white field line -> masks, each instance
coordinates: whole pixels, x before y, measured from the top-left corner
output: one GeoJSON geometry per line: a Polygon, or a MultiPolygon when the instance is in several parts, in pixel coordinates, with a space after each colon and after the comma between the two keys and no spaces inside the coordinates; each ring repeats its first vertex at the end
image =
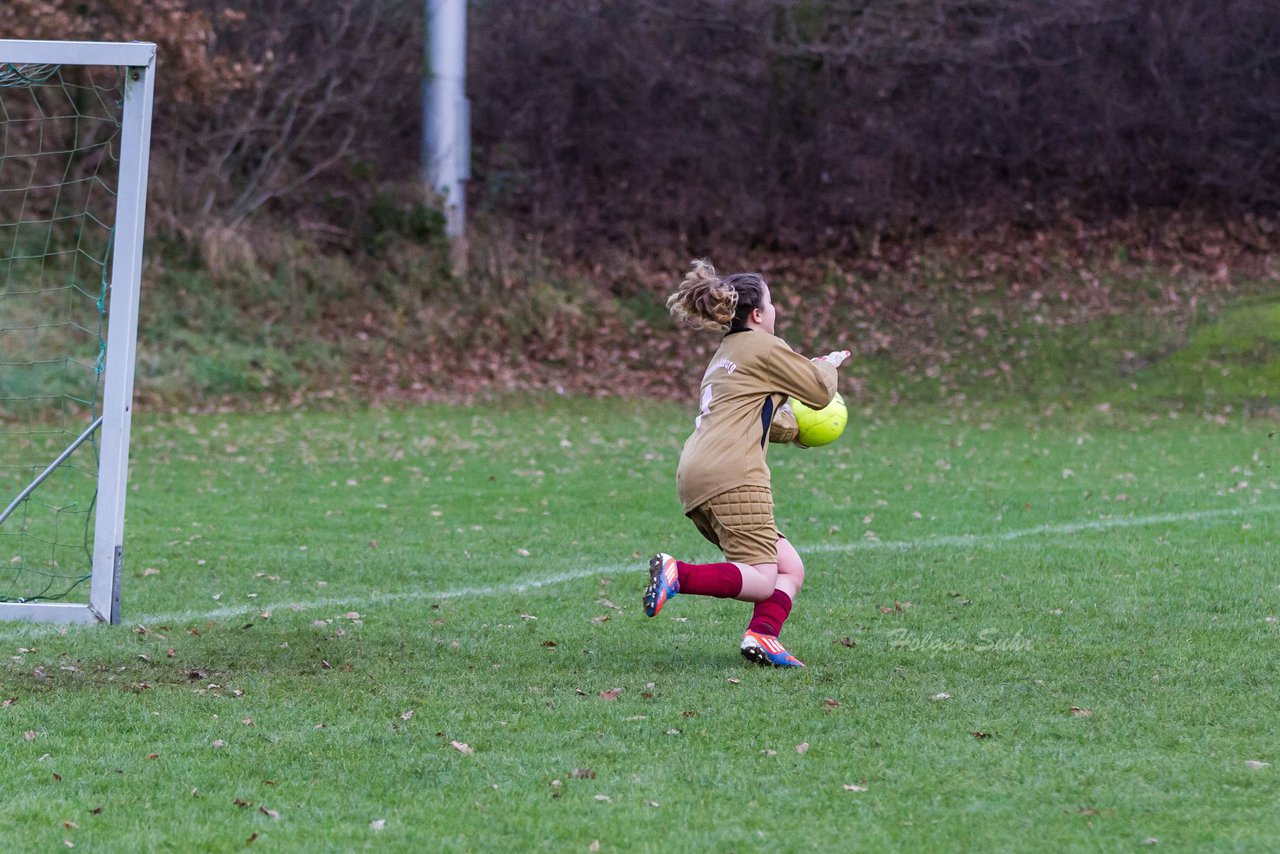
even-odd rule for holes
{"type": "Polygon", "coordinates": [[[1257,505],[1245,507],[1216,509],[1162,514],[1139,517],[1120,517],[1068,523],[1050,524],[989,534],[945,535],[905,541],[890,541],[868,540],[850,543],[826,544],[797,549],[801,552],[842,552],[871,549],[890,550],[905,550],[934,547],[967,547],[1011,541],[1029,537],[1049,535],[1067,535],[1084,532],[1104,531],[1122,528],[1179,523],[1234,516],[1262,515],[1280,511],[1280,505],[1257,505]]]}
{"type": "MultiPolygon", "coordinates": [[[[330,609],[344,611],[390,602],[437,600],[514,594],[598,576],[638,571],[645,567],[645,561],[638,560],[630,563],[597,566],[515,581],[507,584],[466,587],[441,590],[420,590],[340,598],[325,598],[299,602],[285,602],[273,605],[262,603],[225,606],[209,610],[195,610],[138,616],[128,620],[129,624],[149,626],[233,618],[263,612],[313,611],[330,609]]],[[[879,550],[903,551],[930,548],[968,548],[1040,536],[1053,536],[1164,524],[1173,524],[1228,517],[1259,515],[1280,512],[1280,505],[1256,505],[1252,506],[1161,514],[1137,517],[1120,517],[1059,524],[1049,524],[991,534],[945,535],[898,541],[868,540],[797,548],[802,553],[836,553],[879,550]]],[[[37,633],[42,629],[59,629],[56,625],[16,622],[0,627],[0,636],[37,633]]]]}

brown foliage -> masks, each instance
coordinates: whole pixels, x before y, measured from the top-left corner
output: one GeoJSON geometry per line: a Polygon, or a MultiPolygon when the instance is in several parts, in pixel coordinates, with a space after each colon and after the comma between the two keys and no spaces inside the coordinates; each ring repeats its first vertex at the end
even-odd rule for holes
{"type": "Polygon", "coordinates": [[[296,284],[293,301],[264,286],[238,298],[243,316],[309,330],[353,354],[353,383],[381,395],[416,397],[510,387],[557,387],[595,394],[689,395],[715,338],[677,332],[659,306],[690,257],[709,255],[724,269],[761,269],[778,287],[785,334],[804,352],[848,344],[867,360],[891,358],[905,376],[953,388],[967,381],[955,365],[1006,385],[1035,335],[1005,330],[1067,325],[1137,310],[1185,327],[1203,307],[1228,297],[1239,271],[1274,278],[1275,233],[1265,217],[1280,209],[1280,18],[1268,0],[977,0],[960,4],[943,0],[472,0],[469,74],[474,146],[472,209],[493,230],[477,241],[465,283],[439,273],[418,186],[422,49],[421,4],[387,0],[245,0],[232,9],[218,0],[102,1],[12,0],[0,8],[0,27],[9,37],[153,40],[160,50],[148,225],[188,240],[227,291],[238,278],[296,284]]]}
{"type": "MultiPolygon", "coordinates": [[[[1011,221],[1032,228],[1070,213],[1100,219],[1147,208],[1269,213],[1280,207],[1280,19],[1269,0],[982,0],[966,3],[925,0],[619,0],[607,3],[569,0],[471,2],[469,93],[473,103],[473,209],[510,218],[568,248],[675,243],[698,255],[725,241],[761,249],[874,251],[880,235],[978,228],[1011,221]]],[[[0,9],[0,28],[10,37],[154,40],[161,46],[154,145],[153,224],[193,236],[209,225],[239,224],[264,213],[316,240],[351,250],[383,182],[414,181],[418,175],[423,31],[421,4],[384,0],[245,0],[232,8],[219,0],[99,0],[11,0],[0,9]]]]}
{"type": "Polygon", "coordinates": [[[420,86],[421,34],[420,11],[390,0],[340,0],[319,5],[297,0],[256,0],[231,8],[216,0],[159,0],[146,4],[117,0],[86,4],[65,0],[15,0],[0,10],[0,26],[10,37],[97,40],[150,40],[158,44],[157,91],[152,145],[151,224],[184,237],[197,237],[206,229],[237,225],[266,210],[283,226],[353,248],[351,220],[363,212],[385,175],[400,179],[417,173],[416,92],[420,86]]]}
{"type": "Polygon", "coordinates": [[[227,9],[216,19],[186,0],[153,0],[144,4],[127,0],[100,0],[92,4],[54,0],[9,0],[0,10],[0,30],[9,38],[102,41],[155,41],[163,73],[158,76],[158,101],[206,105],[247,84],[256,70],[218,47],[219,30],[240,25],[246,16],[227,9]]]}
{"type": "Polygon", "coordinates": [[[476,132],[487,141],[477,192],[483,201],[519,213],[542,230],[583,229],[610,238],[658,230],[696,251],[728,239],[777,248],[840,247],[869,250],[878,234],[972,227],[1011,221],[1031,226],[1058,219],[1063,209],[1102,218],[1145,208],[1272,211],[1280,199],[1280,16],[1267,1],[1131,0],[990,0],[974,3],[910,0],[871,4],[846,0],[628,0],[602,5],[560,0],[491,5],[475,16],[473,54],[476,132]]]}

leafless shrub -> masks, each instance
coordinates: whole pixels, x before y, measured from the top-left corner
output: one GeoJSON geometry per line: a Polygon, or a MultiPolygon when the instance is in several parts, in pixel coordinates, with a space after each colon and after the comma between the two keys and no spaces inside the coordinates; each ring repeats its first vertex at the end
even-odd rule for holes
{"type": "MultiPolygon", "coordinates": [[[[1064,213],[1101,218],[1148,208],[1270,215],[1280,206],[1280,12],[1270,0],[882,0],[471,0],[469,91],[473,106],[474,172],[472,205],[571,246],[676,244],[696,254],[730,238],[739,246],[790,249],[824,246],[874,250],[879,234],[1050,222],[1064,213]]],[[[241,227],[266,213],[324,246],[357,248],[381,185],[418,176],[423,32],[421,4],[384,0],[246,0],[232,9],[217,0],[102,1],[13,0],[0,10],[0,28],[12,37],[149,38],[161,44],[163,70],[153,146],[152,224],[189,237],[213,223],[241,227]]]]}
{"type": "Polygon", "coordinates": [[[603,5],[545,0],[488,7],[473,27],[477,136],[486,140],[478,200],[519,213],[543,229],[585,228],[610,238],[653,230],[696,249],[728,236],[779,246],[870,245],[878,232],[1052,220],[1065,208],[1088,216],[1108,216],[1146,207],[1270,212],[1280,200],[1280,14],[1264,0],[1073,1],[1050,4],[1029,0],[908,0],[871,4],[853,0],[686,0],[625,0],[603,5]]]}

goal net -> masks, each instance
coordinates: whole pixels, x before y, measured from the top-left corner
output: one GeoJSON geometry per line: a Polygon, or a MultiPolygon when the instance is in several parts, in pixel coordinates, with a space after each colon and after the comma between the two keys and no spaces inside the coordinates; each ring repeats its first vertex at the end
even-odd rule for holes
{"type": "Polygon", "coordinates": [[[118,623],[125,494],[155,54],[155,45],[0,40],[0,619],[118,623]]]}

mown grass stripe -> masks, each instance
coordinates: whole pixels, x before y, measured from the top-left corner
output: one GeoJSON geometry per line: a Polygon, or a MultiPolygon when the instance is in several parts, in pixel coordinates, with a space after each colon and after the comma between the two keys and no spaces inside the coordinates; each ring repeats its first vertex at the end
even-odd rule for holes
{"type": "MultiPolygon", "coordinates": [[[[445,590],[419,590],[342,599],[334,598],[266,605],[224,607],[210,611],[189,610],[184,612],[143,616],[129,622],[148,624],[180,623],[196,619],[225,619],[265,611],[311,611],[329,609],[350,609],[391,602],[450,599],[514,594],[597,576],[645,570],[645,562],[638,560],[633,563],[596,566],[567,571],[537,578],[527,578],[508,584],[464,587],[445,590]]],[[[1105,531],[1122,528],[1181,523],[1236,516],[1259,515],[1280,512],[1280,505],[1257,505],[1135,517],[1121,517],[1056,524],[1049,524],[991,534],[946,535],[899,541],[866,540],[847,543],[799,547],[801,553],[851,552],[869,550],[906,550],[944,547],[963,548],[1040,536],[1066,535],[1088,531],[1105,531]]]]}

